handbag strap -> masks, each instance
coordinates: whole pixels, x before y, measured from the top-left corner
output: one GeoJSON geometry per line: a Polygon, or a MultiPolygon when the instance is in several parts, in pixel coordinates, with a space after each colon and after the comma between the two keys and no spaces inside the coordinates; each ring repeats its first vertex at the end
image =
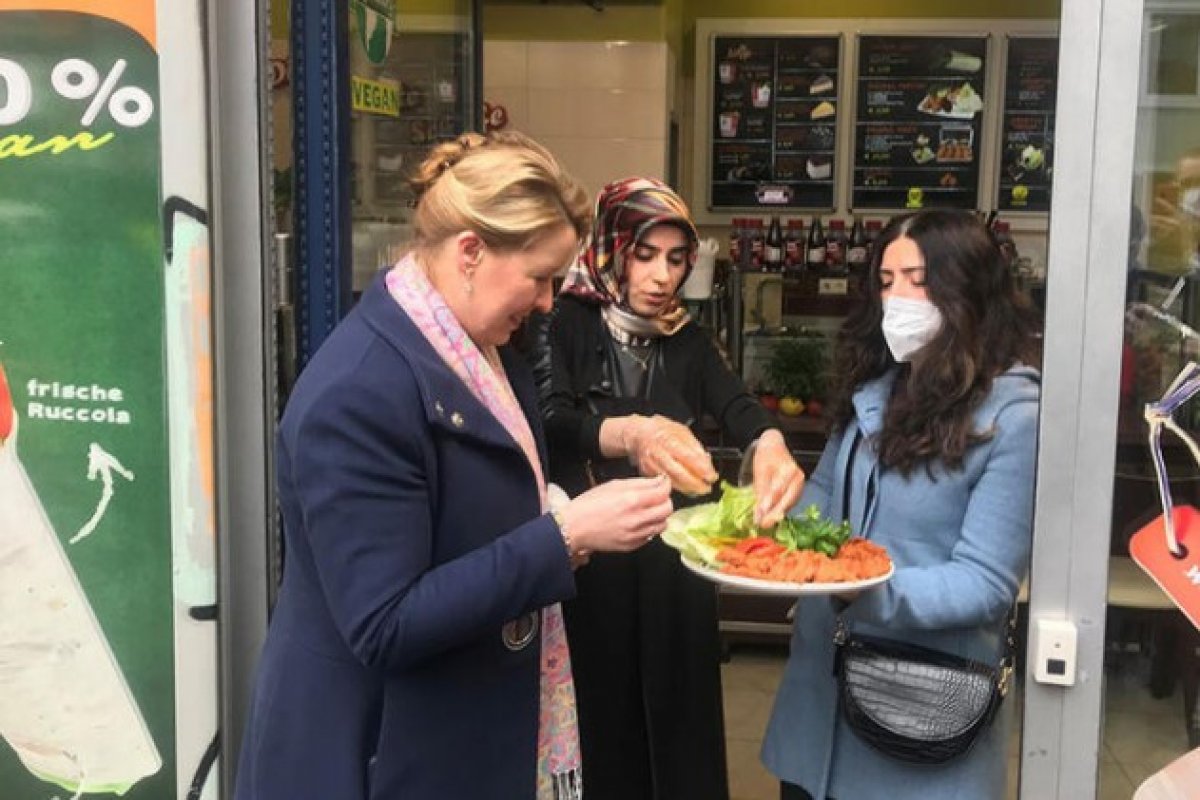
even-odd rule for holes
{"type": "Polygon", "coordinates": [[[1000,660],[997,670],[996,679],[997,689],[1001,696],[1005,696],[1011,686],[1015,669],[1017,622],[1018,607],[1015,602],[1008,614],[1005,636],[1005,651],[1000,660]]]}
{"type": "MultiPolygon", "coordinates": [[[[856,426],[854,436],[847,459],[844,478],[842,486],[842,520],[850,521],[850,505],[853,470],[858,452],[863,438],[862,430],[856,426]]],[[[867,484],[864,508],[869,508],[873,501],[876,488],[873,475],[867,484]]],[[[859,535],[866,538],[866,531],[859,531],[859,535]]]]}
{"type": "MultiPolygon", "coordinates": [[[[1014,603],[1008,614],[1005,629],[1004,651],[996,668],[996,687],[1001,696],[1006,695],[1012,683],[1015,666],[1017,619],[1018,604],[1014,603]]],[[[843,484],[842,517],[845,521],[850,519],[850,491],[852,483],[853,469],[862,438],[862,431],[856,425],[855,434],[847,460],[843,484]]],[[[849,629],[839,608],[836,618],[833,640],[836,646],[834,665],[835,675],[837,670],[838,658],[842,645],[846,644],[850,635],[849,629]]],[[[866,503],[868,507],[872,501],[875,490],[874,481],[868,481],[866,503]]]]}

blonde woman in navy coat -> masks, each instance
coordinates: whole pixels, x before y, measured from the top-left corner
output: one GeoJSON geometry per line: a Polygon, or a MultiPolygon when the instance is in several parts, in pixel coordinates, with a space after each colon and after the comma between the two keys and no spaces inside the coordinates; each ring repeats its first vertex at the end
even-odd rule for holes
{"type": "Polygon", "coordinates": [[[1039,391],[1032,316],[1013,288],[1008,269],[986,228],[969,212],[930,210],[894,220],[881,234],[869,274],[867,302],[848,318],[838,342],[836,388],[831,399],[835,430],[799,504],[816,503],[826,515],[841,519],[846,508],[853,531],[887,547],[897,567],[891,580],[852,599],[804,598],[798,605],[791,652],[762,748],[764,764],[781,779],[783,799],[998,800],[1005,797],[1008,734],[1014,708],[1010,697],[970,752],[940,766],[915,765],[892,759],[860,740],[840,717],[833,666],[835,620],[840,613],[851,632],[900,640],[994,664],[1004,652],[1006,619],[1016,599],[1030,552],[1039,391]]]}
{"type": "Polygon", "coordinates": [[[573,260],[588,222],[586,195],[544,149],[520,135],[467,136],[435,148],[419,172],[414,250],[375,282],[306,368],[290,400],[278,441],[278,476],[287,547],[283,582],[264,651],[237,778],[236,800],[551,800],[581,797],[581,769],[570,662],[558,603],[574,595],[573,567],[594,551],[632,551],[660,533],[671,510],[668,481],[642,478],[613,482],[552,509],[543,477],[544,452],[535,392],[522,358],[509,356],[504,343],[533,309],[550,310],[552,278],[573,260]]]}

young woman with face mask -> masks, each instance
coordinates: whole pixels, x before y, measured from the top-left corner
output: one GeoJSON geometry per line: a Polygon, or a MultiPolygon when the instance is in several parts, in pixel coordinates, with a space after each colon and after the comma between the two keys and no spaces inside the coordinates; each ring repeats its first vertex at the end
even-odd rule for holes
{"type": "Polygon", "coordinates": [[[890,758],[858,738],[839,715],[837,679],[832,672],[835,624],[839,616],[850,631],[928,647],[995,665],[1003,655],[1007,620],[1025,572],[1030,549],[1039,398],[1034,318],[1016,291],[994,240],[980,221],[968,212],[928,210],[893,220],[881,234],[868,279],[868,299],[845,321],[836,350],[832,435],[801,499],[801,507],[815,502],[827,517],[849,519],[853,533],[886,546],[897,569],[890,580],[855,597],[801,599],[790,655],[763,747],[763,762],[782,781],[782,798],[926,800],[1005,798],[1008,732],[1013,706],[1010,699],[968,753],[939,766],[913,765],[890,758]]]}
{"type": "MultiPolygon", "coordinates": [[[[720,425],[729,443],[743,447],[757,440],[752,466],[759,503],[754,513],[761,524],[774,526],[798,498],[804,477],[767,413],[726,365],[707,332],[689,320],[677,294],[695,259],[697,236],[684,200],[657,179],[632,178],[606,185],[598,197],[590,242],[567,277],[552,314],[537,329],[536,369],[549,448],[551,478],[573,494],[614,477],[664,474],[672,481],[677,504],[707,493],[717,476],[710,459],[691,430],[707,414],[720,425]]],[[[578,598],[563,606],[574,662],[587,797],[591,800],[726,800],[726,778],[715,588],[683,569],[676,552],[656,541],[633,554],[597,555],[577,573],[578,598]]]]}

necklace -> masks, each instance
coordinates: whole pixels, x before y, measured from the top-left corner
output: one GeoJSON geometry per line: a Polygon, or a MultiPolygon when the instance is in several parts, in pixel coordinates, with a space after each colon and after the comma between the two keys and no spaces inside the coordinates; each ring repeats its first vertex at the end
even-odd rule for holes
{"type": "Polygon", "coordinates": [[[649,366],[649,362],[652,356],[652,348],[648,346],[644,356],[639,354],[627,344],[621,342],[620,347],[621,351],[628,355],[644,371],[648,371],[649,366]]]}

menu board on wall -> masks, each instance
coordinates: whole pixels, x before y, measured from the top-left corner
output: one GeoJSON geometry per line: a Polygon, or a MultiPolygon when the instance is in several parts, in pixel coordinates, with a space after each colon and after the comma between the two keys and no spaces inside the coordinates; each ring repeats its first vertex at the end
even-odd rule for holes
{"type": "Polygon", "coordinates": [[[1044,212],[1049,210],[1052,164],[1059,42],[1054,37],[1009,37],[1008,47],[1001,145],[1001,168],[998,187],[997,207],[1003,210],[1044,212]]]}
{"type": "Polygon", "coordinates": [[[865,36],[859,38],[852,208],[919,208],[927,206],[974,208],[978,205],[979,165],[987,37],[865,36]]]}
{"type": "Polygon", "coordinates": [[[734,37],[718,36],[714,40],[712,140],[709,198],[711,208],[832,208],[834,204],[834,175],[841,36],[734,37]]]}

